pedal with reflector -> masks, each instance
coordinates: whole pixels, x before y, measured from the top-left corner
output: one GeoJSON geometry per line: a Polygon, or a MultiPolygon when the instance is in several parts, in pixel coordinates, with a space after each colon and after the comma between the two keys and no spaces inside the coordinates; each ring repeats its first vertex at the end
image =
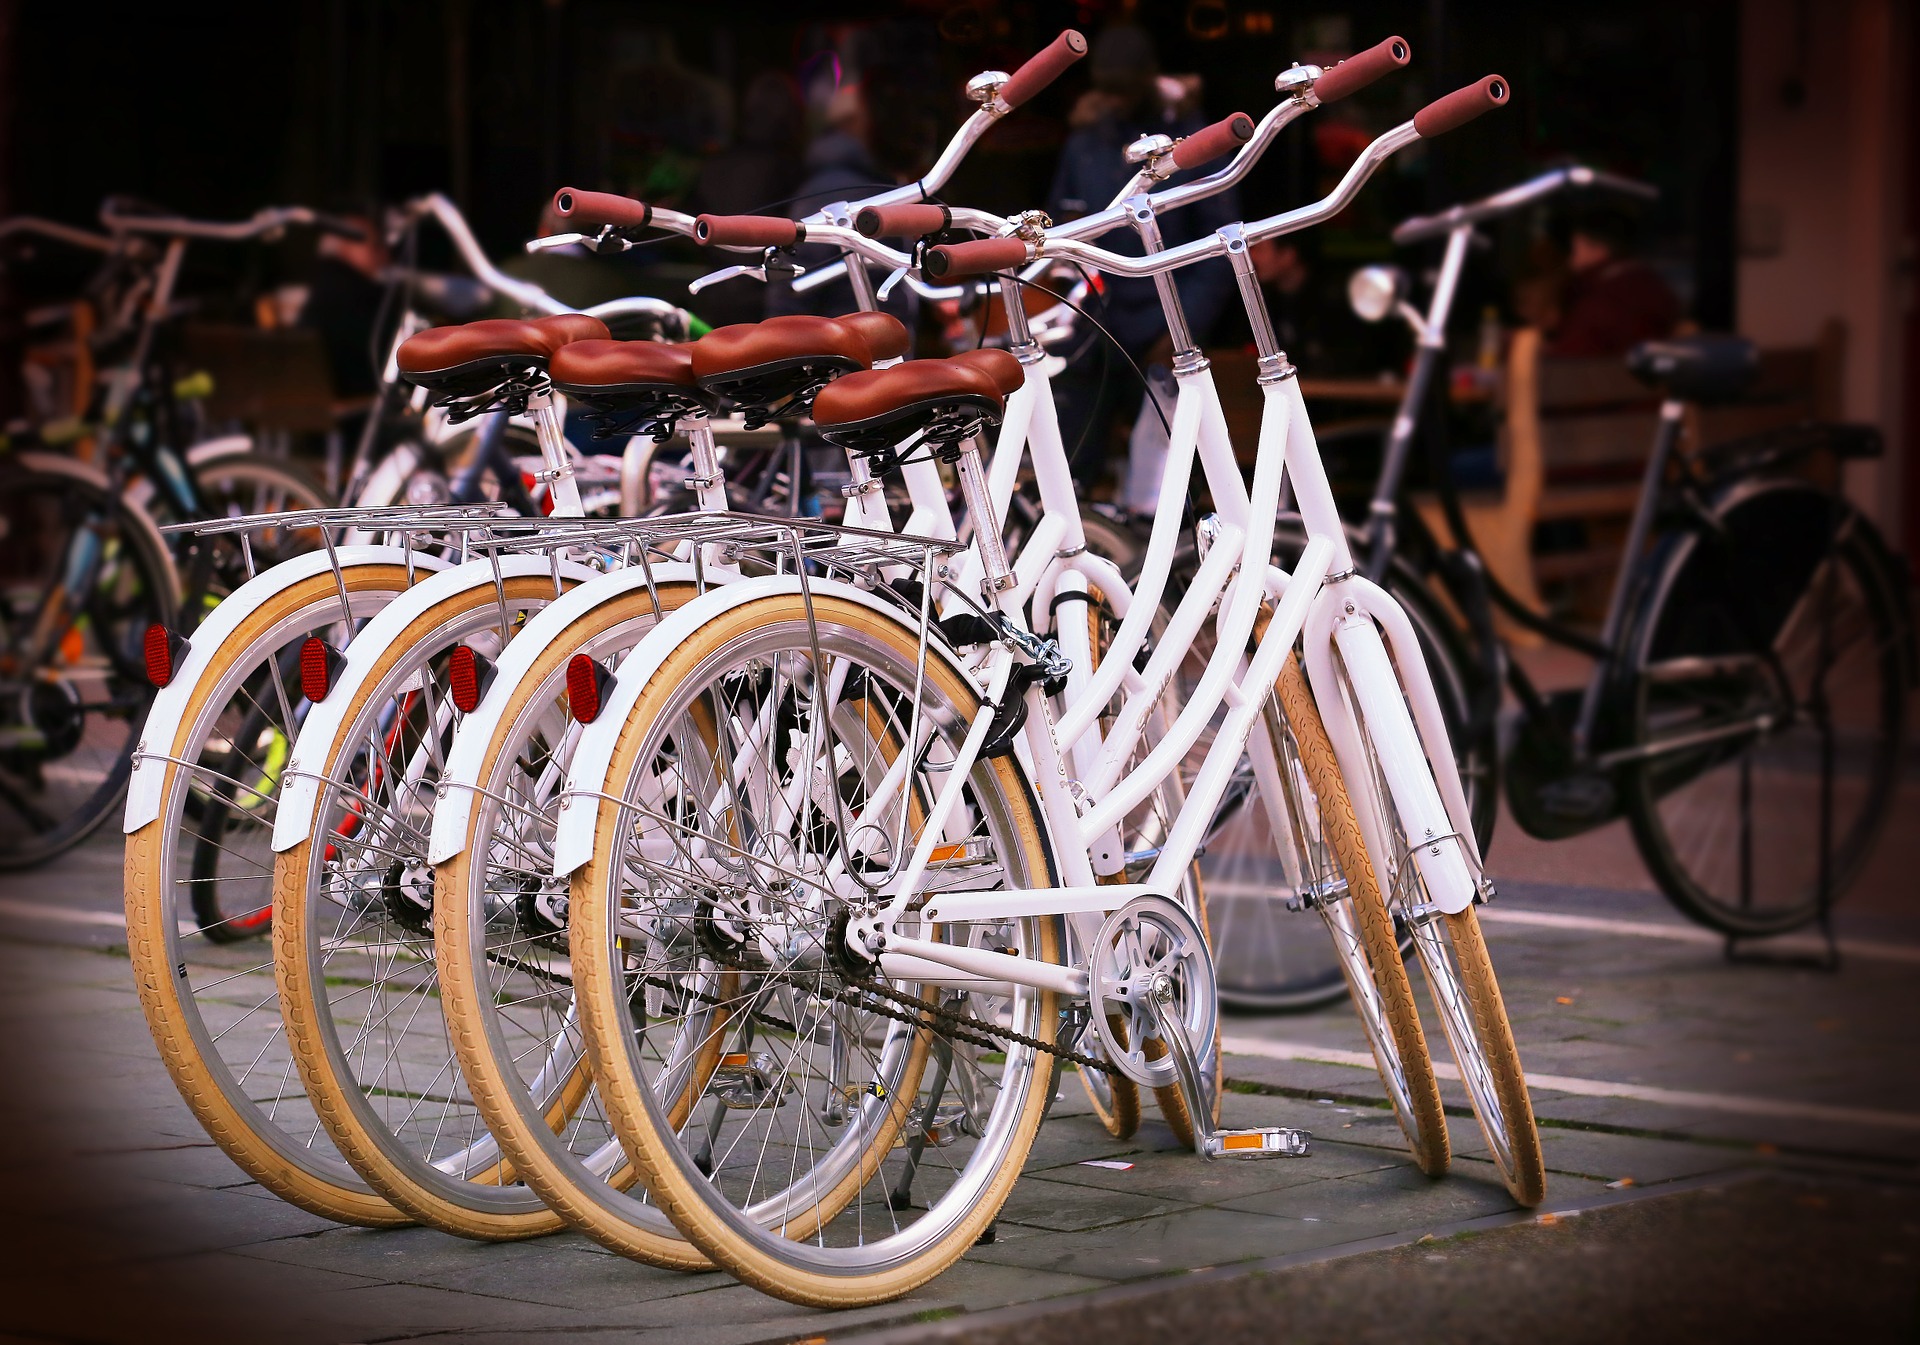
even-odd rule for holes
{"type": "Polygon", "coordinates": [[[1214,1131],[1204,1140],[1204,1153],[1207,1158],[1255,1158],[1308,1156],[1311,1151],[1311,1134],[1307,1131],[1282,1127],[1214,1131]]]}

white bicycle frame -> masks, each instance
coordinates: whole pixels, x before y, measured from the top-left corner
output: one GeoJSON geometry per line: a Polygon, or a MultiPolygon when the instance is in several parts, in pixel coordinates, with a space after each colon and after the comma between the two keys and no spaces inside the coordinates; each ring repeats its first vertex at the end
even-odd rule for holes
{"type": "MultiPolygon", "coordinates": [[[[1388,593],[1358,576],[1293,371],[1275,345],[1247,255],[1248,244],[1317,222],[1344,205],[1387,154],[1419,137],[1410,123],[1379,137],[1326,202],[1143,259],[1124,259],[1072,242],[1060,251],[1096,266],[1155,276],[1213,255],[1230,259],[1255,320],[1265,406],[1252,491],[1241,481],[1206,362],[1190,351],[1176,363],[1177,395],[1161,499],[1138,591],[1113,593],[1127,608],[1107,655],[1057,724],[1039,688],[1029,688],[1023,739],[1066,886],[1041,891],[940,894],[918,916],[942,922],[1053,914],[1070,916],[1081,929],[1139,895],[1171,896],[1192,861],[1296,638],[1306,637],[1307,670],[1376,864],[1393,873],[1410,857],[1437,912],[1463,911],[1480,892],[1480,862],[1438,700],[1409,620],[1388,593]],[[1185,490],[1197,455],[1219,510],[1219,534],[1110,732],[1102,736],[1097,719],[1144,645],[1170,570],[1185,490]],[[1118,827],[1125,815],[1168,779],[1222,706],[1226,716],[1144,884],[1099,884],[1095,878],[1121,872],[1118,827]],[[1120,780],[1139,743],[1139,730],[1216,601],[1216,650],[1172,730],[1120,780]],[[1284,481],[1290,481],[1309,541],[1292,574],[1270,564],[1273,527],[1284,481]],[[1392,854],[1373,792],[1375,763],[1413,848],[1409,857],[1392,854]],[[1241,653],[1266,600],[1274,600],[1272,620],[1250,660],[1241,653]]],[[[888,975],[926,981],[929,966],[949,968],[967,983],[983,978],[1084,995],[1088,972],[904,935],[898,929],[986,738],[990,717],[982,716],[966,736],[916,847],[880,910],[851,927],[888,975]]],[[[1043,452],[1034,460],[1044,508],[1062,517],[1066,543],[1045,565],[1032,586],[1046,593],[1085,587],[1094,575],[1078,551],[1077,508],[1063,464],[1043,452]]],[[[1001,643],[985,659],[980,676],[990,702],[1003,697],[1014,665],[1013,651],[1001,643]]],[[[1008,621],[1019,621],[1019,606],[988,598],[1008,621]]]]}

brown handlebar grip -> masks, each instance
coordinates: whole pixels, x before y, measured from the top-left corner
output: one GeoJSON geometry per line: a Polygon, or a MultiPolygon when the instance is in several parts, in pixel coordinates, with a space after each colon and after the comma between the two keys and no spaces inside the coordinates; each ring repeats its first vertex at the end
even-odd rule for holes
{"type": "Polygon", "coordinates": [[[574,224],[587,227],[609,225],[620,228],[642,228],[651,224],[651,207],[639,201],[615,194],[562,187],[553,197],[553,208],[556,215],[574,224]]]}
{"type": "Polygon", "coordinates": [[[1410,59],[1410,48],[1406,40],[1398,36],[1392,36],[1370,48],[1346,59],[1326,70],[1314,84],[1314,95],[1321,104],[1331,103],[1349,96],[1408,63],[1410,59]]]}
{"type": "Polygon", "coordinates": [[[782,217],[745,215],[735,216],[702,214],[696,218],[694,237],[700,244],[741,247],[787,247],[803,241],[806,230],[796,221],[782,217]]]}
{"type": "Polygon", "coordinates": [[[927,204],[905,204],[890,206],[862,208],[855,217],[855,229],[869,238],[892,237],[919,237],[947,229],[951,222],[951,212],[947,206],[927,204]]]}
{"type": "Polygon", "coordinates": [[[1087,39],[1077,30],[1067,29],[1045,48],[1026,61],[999,90],[999,98],[1010,108],[1017,108],[1047,87],[1069,67],[1088,53],[1087,39]]]}
{"type": "Polygon", "coordinates": [[[1421,109],[1413,118],[1415,129],[1423,139],[1450,131],[1507,102],[1510,90],[1508,83],[1500,75],[1490,75],[1474,83],[1448,94],[1421,109]]]}
{"type": "Polygon", "coordinates": [[[927,250],[923,264],[928,275],[937,280],[954,279],[1004,270],[1024,264],[1028,259],[1028,243],[1017,237],[1005,237],[954,244],[941,244],[927,250]]]}
{"type": "Polygon", "coordinates": [[[1183,139],[1174,146],[1171,155],[1174,166],[1182,170],[1194,168],[1236,151],[1252,137],[1255,128],[1252,120],[1246,113],[1236,113],[1183,139]]]}

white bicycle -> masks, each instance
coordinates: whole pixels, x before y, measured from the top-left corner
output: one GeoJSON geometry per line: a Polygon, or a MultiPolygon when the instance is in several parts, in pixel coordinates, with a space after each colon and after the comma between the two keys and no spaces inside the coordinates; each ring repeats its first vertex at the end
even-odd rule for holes
{"type": "MultiPolygon", "coordinates": [[[[1156,255],[1133,259],[1037,230],[925,252],[934,279],[1059,256],[1120,275],[1158,276],[1211,256],[1234,264],[1261,351],[1266,412],[1252,491],[1239,480],[1204,359],[1184,348],[1163,501],[1138,592],[1108,594],[1126,609],[1109,654],[1059,717],[1074,661],[1025,622],[1028,600],[1106,576],[1074,547],[1070,485],[1037,462],[1043,502],[1062,530],[1057,550],[1028,548],[1010,565],[987,527],[967,560],[928,572],[917,611],[886,590],[797,573],[721,585],[663,619],[602,683],[570,768],[553,869],[571,875],[569,955],[580,1026],[605,1107],[655,1201],[713,1260],[766,1291],[822,1306],[873,1302],[906,1292],[956,1259],[986,1228],[1011,1186],[1052,1093],[1052,1065],[1089,1022],[1111,1067],[1142,1085],[1182,1089],[1201,1153],[1250,1156],[1301,1152],[1298,1132],[1212,1130],[1202,1061],[1218,1015],[1210,956],[1196,916],[1175,898],[1209,821],[1297,642],[1373,868],[1419,936],[1415,942],[1495,1159],[1518,1200],[1537,1202],[1543,1185],[1533,1118],[1472,909],[1483,888],[1459,780],[1411,626],[1384,591],[1356,577],[1291,369],[1274,344],[1245,248],[1336,213],[1391,152],[1505,101],[1505,82],[1490,76],[1377,139],[1328,200],[1156,255]],[[1198,455],[1217,507],[1207,561],[1107,734],[1097,724],[1145,641],[1180,525],[1178,503],[1198,455]],[[1123,819],[1159,787],[1223,707],[1205,763],[1140,882],[1127,883],[1123,819]],[[1128,773],[1139,733],[1180,653],[1219,602],[1213,660],[1170,732],[1128,773]],[[712,1110],[682,1108],[689,1062],[721,1006],[729,1016],[712,1110]],[[1284,467],[1310,539],[1291,575],[1267,563],[1284,467]],[[933,621],[932,588],[974,608],[975,625],[933,621]],[[1244,653],[1267,604],[1272,613],[1251,657],[1244,653]]],[[[959,373],[911,366],[838,380],[815,399],[815,423],[855,454],[883,460],[905,441],[955,465],[973,517],[995,517],[977,435],[1002,409],[959,373]]],[[[1275,799],[1291,787],[1271,755],[1275,799]]]]}

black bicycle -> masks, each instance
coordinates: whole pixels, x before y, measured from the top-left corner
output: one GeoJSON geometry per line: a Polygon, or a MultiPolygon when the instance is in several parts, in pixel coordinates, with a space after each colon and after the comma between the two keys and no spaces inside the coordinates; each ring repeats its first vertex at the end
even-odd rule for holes
{"type": "Polygon", "coordinates": [[[1471,619],[1481,685],[1509,685],[1520,705],[1520,720],[1502,769],[1515,821],[1537,838],[1570,837],[1625,815],[1650,873],[1682,912],[1731,937],[1775,935],[1822,919],[1859,873],[1888,814],[1898,776],[1906,697],[1917,670],[1905,571],[1869,519],[1820,478],[1849,460],[1879,456],[1882,439],[1872,427],[1806,423],[1683,454],[1678,446],[1687,407],[1739,402],[1759,369],[1754,345],[1738,337],[1702,336],[1643,343],[1628,356],[1628,368],[1664,400],[1598,638],[1545,616],[1515,597],[1478,560],[1452,473],[1438,456],[1432,474],[1451,533],[1465,544],[1449,555],[1398,502],[1415,439],[1438,425],[1448,310],[1477,225],[1560,191],[1595,188],[1649,195],[1648,187],[1576,166],[1554,171],[1484,200],[1400,225],[1395,242],[1448,241],[1427,314],[1407,304],[1405,276],[1388,268],[1367,268],[1349,289],[1357,312],[1373,321],[1398,313],[1416,330],[1417,352],[1370,507],[1368,562],[1376,574],[1396,571],[1410,554],[1437,557],[1424,578],[1471,619]],[[1557,644],[1589,654],[1596,663],[1583,689],[1544,695],[1503,651],[1485,615],[1491,606],[1557,644]]]}

